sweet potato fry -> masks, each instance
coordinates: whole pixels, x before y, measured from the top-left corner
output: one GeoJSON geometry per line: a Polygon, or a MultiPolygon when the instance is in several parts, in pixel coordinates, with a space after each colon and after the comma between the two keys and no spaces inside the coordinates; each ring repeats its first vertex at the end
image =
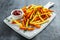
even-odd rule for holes
{"type": "Polygon", "coordinates": [[[36,28],[27,28],[28,31],[32,31],[36,28]]]}
{"type": "Polygon", "coordinates": [[[29,13],[28,14],[26,17],[29,18],[31,14],[32,14],[34,10],[33,10],[29,13]]]}
{"type": "Polygon", "coordinates": [[[25,5],[22,9],[25,14],[26,12],[26,7],[25,5]]]}
{"type": "Polygon", "coordinates": [[[20,27],[20,29],[24,30],[28,30],[27,29],[26,27],[20,27]]]}
{"type": "Polygon", "coordinates": [[[25,25],[27,20],[26,17],[23,18],[24,23],[25,25]]]}
{"type": "Polygon", "coordinates": [[[41,15],[41,16],[43,19],[48,18],[48,15],[46,13],[45,15],[41,15]]]}
{"type": "Polygon", "coordinates": [[[48,13],[48,17],[51,17],[50,13],[49,15],[48,13]]]}
{"type": "Polygon", "coordinates": [[[17,24],[13,21],[10,23],[15,24],[17,24]]]}
{"type": "Polygon", "coordinates": [[[20,23],[20,19],[16,20],[16,21],[20,23]]]}
{"type": "Polygon", "coordinates": [[[31,26],[38,28],[42,27],[41,26],[37,24],[31,24],[31,26]]]}
{"type": "Polygon", "coordinates": [[[23,19],[22,24],[24,27],[25,25],[25,21],[23,19]]]}

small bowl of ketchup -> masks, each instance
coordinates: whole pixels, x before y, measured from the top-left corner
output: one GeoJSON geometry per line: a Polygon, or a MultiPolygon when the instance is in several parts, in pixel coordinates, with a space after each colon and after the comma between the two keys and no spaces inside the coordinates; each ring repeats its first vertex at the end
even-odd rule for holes
{"type": "Polygon", "coordinates": [[[12,11],[11,14],[14,19],[21,19],[22,18],[24,14],[22,10],[20,9],[16,9],[12,11]]]}

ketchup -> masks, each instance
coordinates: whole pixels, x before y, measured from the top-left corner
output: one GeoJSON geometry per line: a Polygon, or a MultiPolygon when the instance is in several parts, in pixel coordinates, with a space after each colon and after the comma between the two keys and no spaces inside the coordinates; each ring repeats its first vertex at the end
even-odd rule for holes
{"type": "Polygon", "coordinates": [[[16,16],[21,14],[22,12],[19,10],[15,10],[13,13],[13,15],[17,15],[16,16]]]}

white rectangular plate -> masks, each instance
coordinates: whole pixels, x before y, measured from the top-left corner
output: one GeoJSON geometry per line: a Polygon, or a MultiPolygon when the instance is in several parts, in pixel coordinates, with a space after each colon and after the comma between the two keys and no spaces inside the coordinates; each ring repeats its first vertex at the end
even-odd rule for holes
{"type": "MultiPolygon", "coordinates": [[[[34,31],[28,31],[24,32],[23,30],[19,29],[20,28],[16,25],[9,23],[5,18],[4,21],[8,26],[21,35],[28,39],[31,39],[32,38],[42,31],[48,24],[52,21],[56,14],[54,13],[51,14],[53,15],[49,18],[49,22],[45,23],[42,25],[41,24],[41,28],[33,30],[34,31]]],[[[8,18],[8,19],[12,17],[10,16],[6,18],[8,18]]]]}

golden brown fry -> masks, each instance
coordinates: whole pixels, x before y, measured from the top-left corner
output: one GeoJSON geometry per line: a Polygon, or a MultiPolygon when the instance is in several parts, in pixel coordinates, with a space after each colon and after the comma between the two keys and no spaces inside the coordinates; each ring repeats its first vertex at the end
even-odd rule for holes
{"type": "Polygon", "coordinates": [[[28,31],[32,31],[36,28],[27,28],[28,31]]]}
{"type": "Polygon", "coordinates": [[[42,21],[40,20],[36,20],[38,21],[34,21],[38,23],[42,21]]]}
{"type": "Polygon", "coordinates": [[[37,17],[33,20],[35,21],[40,20],[40,19],[41,18],[37,17]]]}
{"type": "Polygon", "coordinates": [[[21,27],[20,25],[20,29],[24,30],[28,30],[27,29],[26,27],[21,27]]]}
{"type": "Polygon", "coordinates": [[[35,18],[39,15],[35,15],[33,19],[32,18],[31,22],[35,20],[35,18]]]}
{"type": "Polygon", "coordinates": [[[33,15],[35,12],[35,10],[33,10],[32,14],[31,14],[29,19],[32,19],[33,15]]]}
{"type": "Polygon", "coordinates": [[[41,16],[39,12],[37,12],[39,16],[39,17],[43,22],[44,20],[41,16]]]}
{"type": "Polygon", "coordinates": [[[31,14],[32,14],[34,10],[31,10],[30,14],[29,12],[28,15],[25,17],[29,18],[31,14]]]}
{"type": "MultiPolygon", "coordinates": [[[[20,20],[19,19],[15,21],[19,22],[17,23],[20,23],[20,20]]],[[[16,24],[13,20],[12,23],[12,24],[16,24]]]]}
{"type": "Polygon", "coordinates": [[[26,14],[26,7],[25,5],[22,9],[25,14],[26,14]]]}
{"type": "Polygon", "coordinates": [[[27,19],[26,26],[27,29],[28,27],[29,19],[27,19]]]}
{"type": "Polygon", "coordinates": [[[42,22],[37,22],[39,23],[35,22],[29,22],[32,24],[36,24],[40,25],[49,21],[50,20],[46,20],[42,22]]]}
{"type": "Polygon", "coordinates": [[[25,21],[23,19],[22,24],[24,27],[25,25],[25,21]]]}
{"type": "Polygon", "coordinates": [[[20,27],[24,27],[21,23],[17,22],[14,18],[13,21],[20,27]]]}
{"type": "Polygon", "coordinates": [[[22,19],[21,24],[19,20],[17,21],[13,19],[14,22],[13,23],[15,22],[20,28],[20,29],[25,30],[31,31],[35,29],[36,28],[40,28],[41,26],[40,25],[44,23],[50,21],[46,19],[48,18],[52,15],[51,14],[53,11],[49,9],[45,8],[42,6],[31,4],[33,5],[31,5],[27,7],[26,6],[22,8],[22,9],[24,13],[23,20],[22,19]],[[31,26],[33,27],[28,27],[28,25],[31,26]]]}
{"type": "Polygon", "coordinates": [[[37,24],[29,24],[32,26],[38,28],[42,27],[41,26],[37,24]]]}
{"type": "Polygon", "coordinates": [[[35,9],[36,5],[32,4],[31,5],[33,6],[29,9],[35,9]]]}
{"type": "Polygon", "coordinates": [[[15,24],[17,24],[13,21],[10,23],[15,24]]]}

